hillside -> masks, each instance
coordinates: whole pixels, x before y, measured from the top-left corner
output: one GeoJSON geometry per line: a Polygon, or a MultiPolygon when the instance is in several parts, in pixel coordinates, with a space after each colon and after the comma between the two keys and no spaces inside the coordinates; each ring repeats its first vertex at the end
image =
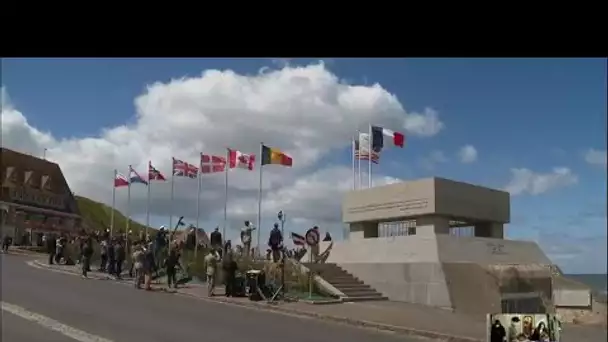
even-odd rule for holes
{"type": "MultiPolygon", "coordinates": [[[[100,230],[109,229],[110,225],[112,208],[106,205],[81,196],[75,196],[77,201],[78,206],[83,219],[83,226],[88,230],[100,230]]],[[[126,226],[127,218],[120,212],[117,209],[114,214],[114,226],[115,232],[124,232],[126,226]]],[[[140,230],[145,230],[145,226],[135,221],[130,220],[130,230],[135,234],[139,234],[140,230]]]]}

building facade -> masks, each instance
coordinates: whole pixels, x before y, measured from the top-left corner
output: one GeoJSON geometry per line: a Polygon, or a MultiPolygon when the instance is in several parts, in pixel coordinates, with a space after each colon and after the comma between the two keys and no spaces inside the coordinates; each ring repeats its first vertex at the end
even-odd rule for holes
{"type": "Polygon", "coordinates": [[[75,234],[81,231],[82,221],[76,201],[67,183],[59,166],[55,163],[8,149],[2,147],[0,158],[1,163],[0,174],[2,185],[0,196],[0,221],[2,229],[2,236],[7,235],[12,236],[16,244],[36,244],[40,242],[43,234],[52,232],[58,234],[75,234]]]}
{"type": "Polygon", "coordinates": [[[504,239],[504,225],[510,222],[510,196],[507,192],[441,178],[430,178],[347,192],[343,202],[342,212],[343,222],[349,226],[349,239],[390,237],[397,236],[427,236],[434,235],[469,236],[504,239]]]}

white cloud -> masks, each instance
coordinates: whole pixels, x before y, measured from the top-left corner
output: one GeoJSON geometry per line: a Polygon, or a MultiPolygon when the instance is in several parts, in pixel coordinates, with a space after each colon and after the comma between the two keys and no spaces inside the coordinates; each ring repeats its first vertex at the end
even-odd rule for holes
{"type": "MultiPolygon", "coordinates": [[[[255,75],[241,75],[229,70],[207,70],[199,77],[175,79],[167,83],[158,82],[148,86],[146,91],[135,99],[135,120],[124,120],[134,123],[105,129],[97,136],[82,138],[59,138],[35,128],[17,108],[2,105],[2,146],[39,156],[44,148],[48,148],[47,157],[59,163],[73,191],[78,194],[108,203],[111,199],[111,178],[114,167],[123,170],[130,164],[143,173],[149,159],[164,173],[169,173],[171,156],[197,164],[199,152],[223,154],[226,146],[250,153],[258,153],[260,141],[283,150],[294,158],[294,168],[267,166],[264,170],[264,212],[273,215],[275,210],[289,208],[291,219],[339,221],[341,194],[352,186],[352,172],[348,167],[318,165],[321,158],[337,149],[348,148],[353,131],[367,127],[370,122],[388,127],[405,128],[407,135],[432,136],[445,127],[434,110],[428,108],[421,114],[408,114],[395,96],[379,85],[367,86],[345,84],[324,67],[323,62],[302,67],[286,65],[279,69],[266,69],[255,75]]],[[[231,216],[253,219],[257,211],[258,173],[236,170],[230,174],[229,212],[231,216]]],[[[217,221],[223,211],[224,175],[209,175],[203,181],[202,217],[217,221]]],[[[181,179],[175,182],[176,214],[194,217],[196,192],[195,181],[181,179]]],[[[169,184],[153,184],[152,216],[169,215],[169,184]]],[[[145,212],[146,188],[134,186],[132,191],[131,213],[136,215],[145,212]]],[[[375,184],[391,181],[380,176],[375,179],[375,184]]],[[[124,199],[119,195],[117,207],[124,206],[124,199]]]]}
{"type": "Polygon", "coordinates": [[[460,150],[458,154],[461,162],[464,163],[471,163],[476,161],[478,156],[478,153],[475,147],[471,145],[464,145],[460,150]]]}
{"type": "Polygon", "coordinates": [[[511,179],[504,189],[514,195],[526,194],[537,195],[553,190],[573,185],[578,183],[578,178],[569,168],[563,167],[556,167],[549,173],[535,173],[534,171],[524,168],[515,168],[511,169],[511,179]]]}
{"type": "Polygon", "coordinates": [[[590,149],[584,154],[584,158],[586,162],[592,165],[595,165],[600,166],[606,168],[607,166],[607,154],[606,150],[600,150],[590,149]]]}

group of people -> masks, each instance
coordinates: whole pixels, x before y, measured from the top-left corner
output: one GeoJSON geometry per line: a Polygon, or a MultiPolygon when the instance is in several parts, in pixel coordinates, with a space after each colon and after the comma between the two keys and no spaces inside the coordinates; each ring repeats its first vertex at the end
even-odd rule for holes
{"type": "Polygon", "coordinates": [[[533,341],[538,342],[555,342],[555,333],[549,330],[545,322],[541,321],[534,327],[519,329],[520,321],[520,317],[514,316],[511,320],[509,327],[506,330],[499,319],[495,319],[490,329],[490,342],[529,342],[533,341]]]}

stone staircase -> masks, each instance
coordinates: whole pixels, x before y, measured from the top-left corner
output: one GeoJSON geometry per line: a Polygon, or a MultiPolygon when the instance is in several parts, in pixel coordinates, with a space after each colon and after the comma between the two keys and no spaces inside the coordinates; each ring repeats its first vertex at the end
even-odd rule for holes
{"type": "Polygon", "coordinates": [[[384,296],[349,273],[334,263],[304,263],[303,265],[312,271],[345,295],[345,296],[341,298],[345,302],[375,300],[387,300],[388,298],[384,296]]]}

